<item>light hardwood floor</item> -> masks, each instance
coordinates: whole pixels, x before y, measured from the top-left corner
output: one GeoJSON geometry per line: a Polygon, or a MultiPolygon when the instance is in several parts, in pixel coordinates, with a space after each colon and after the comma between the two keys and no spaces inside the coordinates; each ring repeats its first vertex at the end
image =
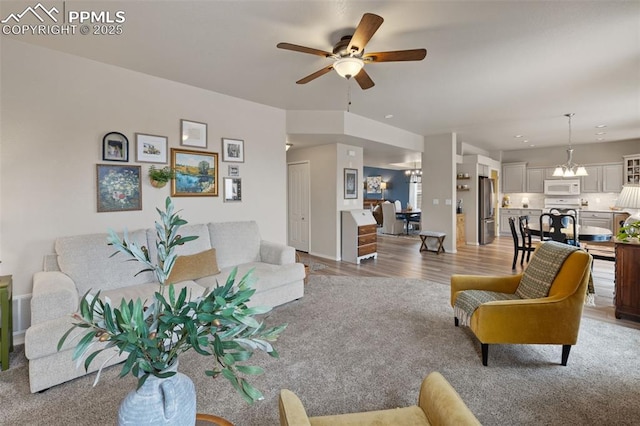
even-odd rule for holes
{"type": "MultiPolygon", "coordinates": [[[[512,272],[513,243],[511,237],[498,237],[492,244],[481,246],[466,245],[459,247],[457,253],[449,253],[419,252],[420,242],[418,236],[396,236],[378,235],[378,258],[365,260],[359,265],[312,256],[306,253],[299,253],[301,260],[324,265],[310,272],[311,276],[315,274],[325,275],[399,277],[426,279],[443,284],[449,284],[451,274],[504,275],[521,272],[522,268],[518,261],[516,270],[512,272]]],[[[594,284],[596,291],[596,307],[585,306],[583,316],[601,320],[632,328],[640,329],[640,323],[625,319],[616,319],[614,315],[613,299],[614,293],[614,262],[595,260],[593,271],[594,284]]]]}

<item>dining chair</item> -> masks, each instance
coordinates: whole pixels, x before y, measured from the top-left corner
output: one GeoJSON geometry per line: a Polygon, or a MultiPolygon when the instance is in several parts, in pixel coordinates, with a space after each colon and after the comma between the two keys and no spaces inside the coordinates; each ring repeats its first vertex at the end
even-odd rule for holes
{"type": "Polygon", "coordinates": [[[522,255],[521,266],[523,265],[524,257],[526,252],[526,259],[527,263],[529,262],[531,253],[536,249],[532,245],[532,236],[529,230],[529,226],[528,222],[529,218],[526,214],[518,217],[519,228],[520,234],[522,241],[523,250],[522,255]]]}
{"type": "Polygon", "coordinates": [[[549,228],[549,232],[541,232],[541,241],[551,240],[577,246],[579,246],[579,241],[576,216],[569,214],[543,213],[540,217],[540,229],[543,230],[545,223],[549,228]],[[562,231],[567,228],[570,232],[570,239],[565,232],[562,231]]]}
{"type": "MultiPolygon", "coordinates": [[[[516,264],[518,256],[522,253],[522,256],[520,264],[523,266],[524,262],[525,253],[529,254],[529,251],[535,250],[531,246],[527,247],[523,240],[521,244],[521,238],[520,238],[516,229],[515,218],[509,216],[508,220],[512,235],[514,244],[514,253],[512,265],[512,269],[516,270],[516,264]]],[[[527,261],[530,260],[528,256],[527,261]]]]}
{"type": "Polygon", "coordinates": [[[382,203],[383,217],[382,232],[386,234],[391,234],[396,235],[404,233],[404,227],[405,223],[404,220],[397,219],[395,213],[396,211],[394,203],[382,203]]]}

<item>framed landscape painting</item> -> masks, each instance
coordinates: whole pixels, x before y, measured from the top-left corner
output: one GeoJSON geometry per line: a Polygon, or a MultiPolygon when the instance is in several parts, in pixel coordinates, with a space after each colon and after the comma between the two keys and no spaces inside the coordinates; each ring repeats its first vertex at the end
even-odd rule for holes
{"type": "Polygon", "coordinates": [[[171,180],[172,185],[171,196],[218,196],[218,154],[209,152],[187,150],[171,148],[171,168],[175,170],[175,178],[171,180]]]}
{"type": "Polygon", "coordinates": [[[108,212],[138,210],[142,210],[141,193],[141,182],[140,178],[141,170],[141,166],[105,165],[97,164],[97,212],[108,212]]]}
{"type": "Polygon", "coordinates": [[[167,152],[168,138],[164,136],[150,135],[146,134],[136,133],[136,161],[141,162],[167,164],[167,152]]]}

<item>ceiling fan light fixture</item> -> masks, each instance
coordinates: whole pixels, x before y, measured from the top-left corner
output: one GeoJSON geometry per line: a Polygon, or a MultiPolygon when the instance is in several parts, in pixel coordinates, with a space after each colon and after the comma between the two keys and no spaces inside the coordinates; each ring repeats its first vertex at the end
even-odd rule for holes
{"type": "Polygon", "coordinates": [[[348,79],[357,75],[364,66],[364,62],[362,59],[354,57],[346,57],[337,60],[334,64],[333,67],[338,74],[342,77],[348,79]]]}

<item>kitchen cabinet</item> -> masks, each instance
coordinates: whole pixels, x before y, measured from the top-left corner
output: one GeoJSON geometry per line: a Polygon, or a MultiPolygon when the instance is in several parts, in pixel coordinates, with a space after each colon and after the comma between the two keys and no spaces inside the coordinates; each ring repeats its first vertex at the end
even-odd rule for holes
{"type": "Polygon", "coordinates": [[[623,181],[626,185],[628,183],[633,183],[637,184],[640,183],[640,154],[635,154],[637,155],[624,156],[624,177],[623,181]]]}
{"type": "Polygon", "coordinates": [[[343,261],[359,264],[362,259],[373,257],[377,259],[377,224],[370,210],[358,210],[352,210],[342,211],[342,238],[341,243],[342,253],[341,257],[343,261]]]}
{"type": "Polygon", "coordinates": [[[563,179],[563,177],[561,176],[553,176],[554,170],[555,172],[556,167],[549,167],[545,168],[545,179],[563,179]]]}
{"type": "Polygon", "coordinates": [[[526,168],[526,193],[543,193],[544,191],[545,168],[526,168]]]}
{"type": "Polygon", "coordinates": [[[456,247],[462,246],[466,244],[465,225],[465,214],[464,213],[460,214],[456,214],[456,247]]]}
{"type": "Polygon", "coordinates": [[[640,275],[637,271],[637,267],[640,263],[640,244],[616,242],[615,247],[615,316],[618,320],[623,316],[627,316],[636,321],[640,321],[640,275]]]}
{"type": "Polygon", "coordinates": [[[613,231],[613,212],[601,212],[584,210],[579,212],[579,224],[582,226],[594,226],[608,229],[613,231]]]}
{"type": "Polygon", "coordinates": [[[623,179],[623,168],[622,164],[607,164],[605,165],[601,165],[585,166],[588,176],[581,177],[581,193],[587,193],[614,192],[620,192],[621,190],[623,179]]]}
{"type": "Polygon", "coordinates": [[[502,165],[502,193],[523,193],[526,189],[526,163],[508,163],[502,165]]]}
{"type": "Polygon", "coordinates": [[[499,218],[499,231],[501,236],[511,236],[511,232],[508,220],[509,217],[513,217],[516,218],[520,216],[529,216],[529,223],[539,223],[539,219],[543,209],[516,208],[501,208],[499,218]]]}

